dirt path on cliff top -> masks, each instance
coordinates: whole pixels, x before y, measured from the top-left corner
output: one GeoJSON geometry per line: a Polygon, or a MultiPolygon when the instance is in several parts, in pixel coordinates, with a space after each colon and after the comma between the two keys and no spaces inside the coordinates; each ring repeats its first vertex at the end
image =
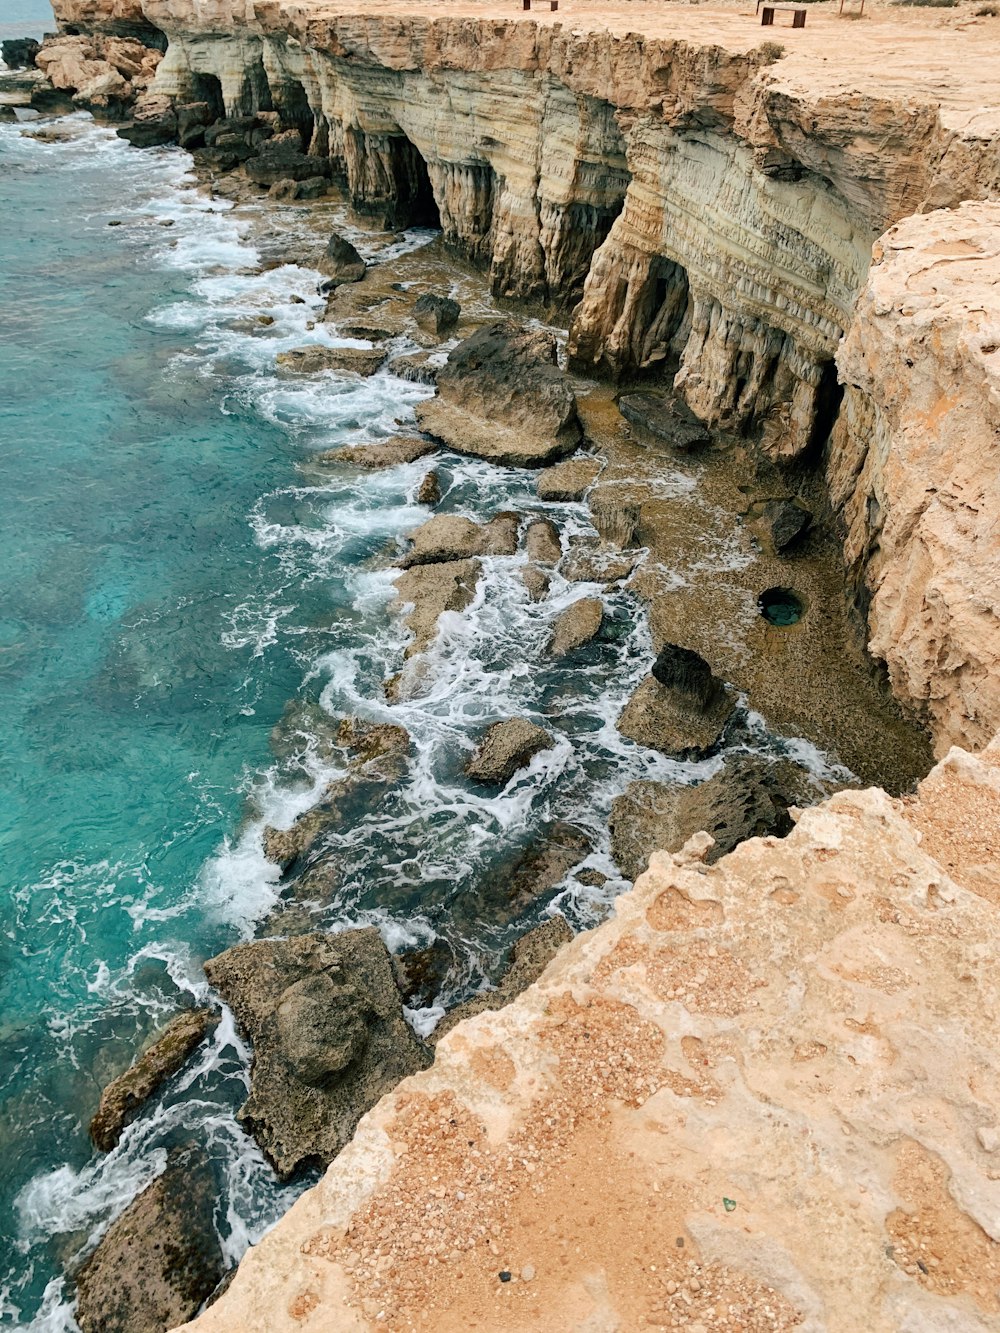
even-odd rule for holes
{"type": "MultiPolygon", "coordinates": [[[[516,0],[446,0],[352,0],[348,6],[331,4],[329,0],[287,0],[280,7],[289,17],[342,19],[346,14],[444,18],[491,18],[587,31],[607,30],[617,35],[639,32],[645,38],[678,39],[700,45],[714,44],[733,52],[745,52],[769,40],[784,46],[784,56],[769,72],[782,85],[807,92],[811,98],[845,95],[853,91],[879,98],[937,105],[943,123],[954,130],[986,137],[1000,133],[1000,93],[996,74],[1000,65],[1000,14],[977,12],[1000,7],[978,0],[948,8],[903,8],[866,1],[864,15],[839,13],[834,0],[808,4],[806,27],[792,30],[790,15],[778,14],[775,26],[763,31],[759,17],[745,0],[731,4],[645,3],[641,0],[625,0],[613,5],[592,0],[563,0],[558,13],[538,9],[525,14],[516,0]]],[[[845,0],[845,8],[858,9],[861,0],[845,0]]],[[[867,127],[859,108],[858,132],[867,127]]]]}

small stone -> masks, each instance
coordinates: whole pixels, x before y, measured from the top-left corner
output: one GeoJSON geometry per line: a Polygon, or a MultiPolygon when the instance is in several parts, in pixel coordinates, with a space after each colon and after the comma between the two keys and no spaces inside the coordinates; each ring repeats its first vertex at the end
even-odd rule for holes
{"type": "Polygon", "coordinates": [[[702,1285],[697,1277],[691,1277],[688,1282],[688,1286],[691,1292],[696,1293],[700,1291],[702,1285]]]}
{"type": "Polygon", "coordinates": [[[995,1127],[988,1127],[984,1126],[977,1129],[977,1137],[980,1144],[984,1151],[991,1153],[995,1152],[1000,1146],[1000,1131],[995,1127]]]}
{"type": "Polygon", "coordinates": [[[527,1264],[522,1267],[520,1274],[521,1278],[524,1282],[530,1282],[535,1279],[536,1271],[532,1264],[527,1264]]]}
{"type": "Polygon", "coordinates": [[[512,1272],[505,1270],[501,1270],[498,1275],[499,1279],[502,1283],[509,1283],[512,1279],[512,1272]]]}

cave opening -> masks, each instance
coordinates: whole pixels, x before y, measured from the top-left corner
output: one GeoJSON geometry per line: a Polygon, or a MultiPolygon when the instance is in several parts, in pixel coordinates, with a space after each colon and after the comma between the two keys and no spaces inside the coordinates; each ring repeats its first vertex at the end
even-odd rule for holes
{"type": "Polygon", "coordinates": [[[308,151],[313,139],[315,127],[315,118],[303,84],[296,79],[288,79],[276,87],[273,93],[275,107],[285,128],[298,130],[301,138],[303,151],[308,151]]]}
{"type": "Polygon", "coordinates": [[[651,263],[646,283],[636,304],[635,317],[634,350],[636,369],[662,368],[663,364],[676,361],[689,320],[690,297],[688,275],[683,266],[663,256],[656,256],[651,263]]]}
{"type": "Polygon", "coordinates": [[[239,100],[238,114],[255,115],[260,112],[269,112],[275,110],[269,81],[262,60],[258,59],[245,65],[239,100]]]}
{"type": "Polygon", "coordinates": [[[191,76],[190,92],[192,101],[198,103],[204,103],[208,105],[212,121],[217,121],[225,116],[225,108],[221,80],[215,74],[193,72],[191,76]]]}
{"type": "Polygon", "coordinates": [[[423,227],[440,230],[441,224],[439,210],[435,199],[427,165],[421,153],[407,136],[394,136],[392,143],[392,172],[396,188],[395,220],[393,225],[400,227],[423,227]]]}

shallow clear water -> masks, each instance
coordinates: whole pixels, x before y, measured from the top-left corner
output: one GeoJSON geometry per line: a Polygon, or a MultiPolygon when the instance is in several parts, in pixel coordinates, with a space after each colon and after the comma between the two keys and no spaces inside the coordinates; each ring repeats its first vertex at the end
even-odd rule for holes
{"type": "MultiPolygon", "coordinates": [[[[381,681],[400,667],[406,632],[392,610],[389,560],[403,534],[428,515],[414,500],[424,463],[372,474],[307,466],[313,452],[393,433],[429,389],[387,375],[276,377],[275,353],[330,333],[305,329],[320,308],[314,274],[290,264],[261,273],[250,223],[194,191],[185,154],[172,150],[135,151],[81,116],[64,142],[39,143],[15,127],[0,127],[0,514],[4,536],[0,615],[0,1004],[0,1235],[0,1322],[53,1330],[72,1327],[71,1291],[60,1276],[163,1164],[167,1147],[183,1138],[206,1143],[220,1172],[219,1236],[233,1259],[282,1212],[299,1187],[281,1188],[233,1116],[245,1093],[247,1053],[228,1020],[107,1157],[93,1156],[85,1130],[103,1083],[127,1064],[138,1043],[182,1002],[210,999],[200,965],[206,957],[256,930],[280,900],[278,872],[261,854],[263,825],[287,826],[344,767],[307,718],[353,714],[406,725],[414,741],[409,770],[377,806],[358,808],[330,845],[337,880],[312,918],[330,929],[375,921],[391,946],[446,936],[457,952],[453,991],[478,985],[517,930],[555,904],[577,922],[593,921],[622,885],[608,857],[606,823],[611,797],[640,775],[689,780],[696,772],[623,741],[613,721],[651,659],[646,620],[628,593],[609,593],[607,641],[554,670],[543,656],[554,616],[589,587],[554,578],[551,598],[533,606],[516,574],[524,556],[490,559],[472,608],[444,618],[421,698],[390,708],[381,681]],[[588,866],[610,876],[600,890],[570,880],[518,920],[499,913],[489,885],[553,821],[570,821],[591,838],[588,866]],[[510,714],[530,715],[552,730],[557,744],[494,797],[470,787],[460,768],[485,724],[510,714]],[[292,717],[276,755],[270,734],[293,698],[315,710],[292,717]],[[264,311],[275,318],[267,330],[243,322],[264,311]]],[[[481,518],[499,509],[539,510],[531,476],[445,455],[443,508],[481,518]]],[[[591,531],[582,505],[545,506],[569,534],[591,531]]],[[[787,750],[751,717],[741,744],[787,750]]],[[[381,259],[421,246],[429,237],[413,233],[381,259]]],[[[802,744],[796,752],[819,768],[820,758],[802,744]]]]}

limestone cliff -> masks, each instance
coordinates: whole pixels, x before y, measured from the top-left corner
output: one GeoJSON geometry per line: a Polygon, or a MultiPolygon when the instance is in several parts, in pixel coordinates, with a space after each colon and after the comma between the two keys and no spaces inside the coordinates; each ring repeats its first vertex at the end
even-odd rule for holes
{"type": "Polygon", "coordinates": [[[976,759],[956,749],[932,772],[916,798],[894,802],[879,791],[844,792],[804,813],[788,839],[751,840],[709,868],[700,858],[710,840],[699,834],[679,856],[658,854],[609,922],[566,945],[537,983],[506,1009],[463,1022],[439,1044],[434,1067],[409,1079],[374,1108],[325,1177],[245,1259],[228,1293],[189,1327],[197,1333],[396,1328],[503,1330],[798,1329],[837,1333],[996,1329],[1000,1324],[1000,1136],[994,1035],[1000,997],[993,960],[1000,942],[996,887],[1000,841],[1000,747],[976,759]]]}
{"type": "MultiPolygon", "coordinates": [[[[357,208],[393,225],[438,221],[450,242],[488,269],[496,295],[539,299],[573,311],[568,348],[577,367],[671,381],[705,422],[750,435],[772,459],[790,463],[824,441],[839,410],[844,378],[881,384],[877,356],[897,353],[889,324],[879,352],[862,327],[873,309],[872,287],[855,315],[877,237],[907,214],[1000,195],[1000,119],[988,71],[1000,62],[1000,40],[987,19],[904,16],[865,22],[861,43],[830,15],[814,12],[792,49],[760,42],[759,29],[736,11],[634,10],[632,19],[579,0],[568,27],[558,18],[515,17],[475,3],[445,14],[424,0],[394,10],[361,0],[347,14],[310,0],[55,0],[61,27],[101,41],[142,24],[167,46],[152,92],[234,114],[274,111],[302,133],[303,147],[344,176],[357,208]],[[849,329],[839,379],[834,354],[849,329]]],[[[919,578],[910,543],[916,502],[898,468],[885,470],[894,408],[852,385],[834,439],[830,474],[863,604],[872,592],[873,651],[886,660],[895,690],[937,730],[941,743],[981,744],[1000,724],[997,694],[982,684],[991,650],[977,642],[992,613],[960,608],[964,585],[938,578],[930,606],[915,596],[919,578]]],[[[970,560],[968,587],[987,588],[986,535],[966,542],[958,510],[937,502],[922,527],[946,550],[970,560]]],[[[895,263],[874,281],[881,303],[900,269],[895,263]]]]}

